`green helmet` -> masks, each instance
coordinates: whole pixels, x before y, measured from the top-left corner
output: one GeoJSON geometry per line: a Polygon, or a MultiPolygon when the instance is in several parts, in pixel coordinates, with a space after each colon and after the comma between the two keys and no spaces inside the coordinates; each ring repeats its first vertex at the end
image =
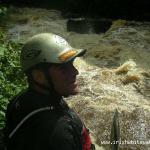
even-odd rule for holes
{"type": "Polygon", "coordinates": [[[85,52],[87,50],[83,49],[76,49],[70,46],[66,40],[59,36],[55,34],[49,33],[42,33],[34,36],[28,41],[27,41],[22,49],[21,54],[21,64],[23,71],[26,71],[32,67],[38,64],[43,63],[55,63],[59,64],[68,62],[69,61],[78,56],[82,56],[85,52]]]}

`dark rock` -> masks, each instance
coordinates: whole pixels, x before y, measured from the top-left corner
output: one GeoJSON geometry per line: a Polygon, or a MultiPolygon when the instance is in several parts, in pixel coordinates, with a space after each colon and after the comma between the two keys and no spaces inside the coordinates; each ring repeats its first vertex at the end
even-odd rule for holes
{"type": "Polygon", "coordinates": [[[73,19],[69,19],[67,23],[67,30],[70,31],[76,32],[82,34],[95,33],[97,34],[106,32],[110,27],[112,25],[112,21],[109,19],[98,19],[82,18],[71,18],[73,19]]]}
{"type": "Polygon", "coordinates": [[[84,34],[88,33],[93,32],[92,29],[93,31],[93,27],[91,22],[84,18],[78,18],[76,19],[69,19],[67,23],[67,30],[70,31],[76,32],[79,33],[84,34]]]}
{"type": "MultiPolygon", "coordinates": [[[[62,11],[64,15],[69,12],[73,14],[79,14],[81,18],[82,17],[93,17],[97,16],[105,18],[113,18],[117,19],[118,18],[134,20],[150,20],[150,0],[133,0],[135,1],[127,0],[80,0],[50,0],[52,1],[47,0],[43,0],[42,2],[39,0],[1,0],[1,2],[2,2],[9,5],[9,4],[20,5],[18,6],[38,7],[51,8],[58,9],[62,10],[62,11]]],[[[74,16],[69,16],[72,17],[74,16]]]]}

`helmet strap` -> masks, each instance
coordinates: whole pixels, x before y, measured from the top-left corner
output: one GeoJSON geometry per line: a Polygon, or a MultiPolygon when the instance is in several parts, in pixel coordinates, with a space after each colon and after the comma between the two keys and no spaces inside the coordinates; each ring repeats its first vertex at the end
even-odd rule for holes
{"type": "MultiPolygon", "coordinates": [[[[32,78],[32,83],[34,83],[38,88],[39,86],[42,90],[46,91],[49,91],[49,87],[36,81],[33,79],[32,78]]],[[[31,88],[33,87],[31,86],[30,86],[31,88]]]]}
{"type": "Polygon", "coordinates": [[[50,94],[55,95],[59,95],[56,90],[55,91],[54,85],[49,75],[49,73],[47,69],[45,71],[44,69],[44,74],[46,79],[48,83],[48,87],[47,88],[50,93],[50,94]]]}
{"type": "Polygon", "coordinates": [[[30,77],[28,74],[28,76],[30,80],[29,83],[31,80],[31,89],[32,87],[32,83],[36,85],[38,87],[42,89],[42,90],[47,92],[48,94],[53,95],[59,95],[57,91],[55,90],[54,85],[49,74],[48,68],[50,67],[50,64],[47,64],[43,66],[38,68],[43,72],[43,73],[45,77],[45,78],[47,81],[48,85],[45,85],[40,83],[35,80],[31,74],[30,73],[30,77]]]}

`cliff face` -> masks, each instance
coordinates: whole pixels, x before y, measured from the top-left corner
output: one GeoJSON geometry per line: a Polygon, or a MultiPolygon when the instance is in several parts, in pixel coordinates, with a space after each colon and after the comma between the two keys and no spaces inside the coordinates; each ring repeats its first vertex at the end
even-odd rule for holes
{"type": "Polygon", "coordinates": [[[119,18],[121,17],[125,19],[138,20],[150,20],[150,9],[149,11],[150,5],[150,1],[148,0],[133,0],[135,1],[127,0],[122,0],[124,1],[116,0],[69,0],[50,0],[52,1],[47,0],[43,0],[42,2],[39,0],[17,0],[19,1],[11,0],[2,0],[0,1],[6,4],[12,4],[22,6],[37,7],[58,9],[62,10],[65,16],[88,16],[97,17],[95,16],[114,18],[119,18]]]}

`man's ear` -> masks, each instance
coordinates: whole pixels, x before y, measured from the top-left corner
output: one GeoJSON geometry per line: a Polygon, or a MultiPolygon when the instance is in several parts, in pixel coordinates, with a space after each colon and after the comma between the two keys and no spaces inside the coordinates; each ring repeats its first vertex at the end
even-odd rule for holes
{"type": "Polygon", "coordinates": [[[32,71],[32,76],[35,81],[41,84],[45,84],[45,75],[44,74],[41,70],[35,69],[33,70],[32,71]]]}

